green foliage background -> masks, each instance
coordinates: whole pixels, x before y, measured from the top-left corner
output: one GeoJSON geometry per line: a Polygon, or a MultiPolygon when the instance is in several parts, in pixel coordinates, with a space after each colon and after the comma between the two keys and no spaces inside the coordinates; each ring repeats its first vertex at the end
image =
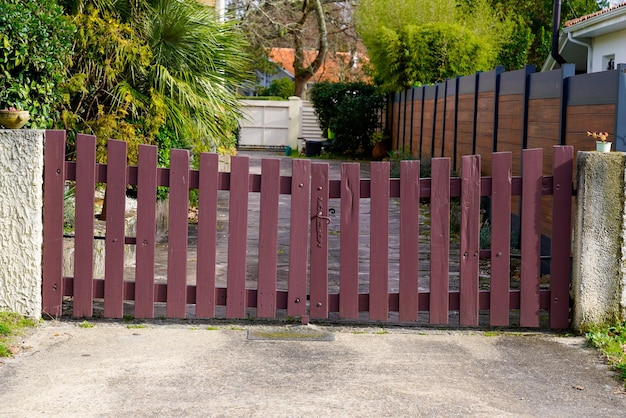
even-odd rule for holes
{"type": "Polygon", "coordinates": [[[72,38],[75,28],[63,14],[63,11],[54,0],[3,0],[0,5],[0,109],[11,107],[29,111],[31,116],[26,128],[51,128],[58,117],[59,104],[62,100],[61,87],[65,80],[66,69],[70,63],[71,55],[72,38]]]}

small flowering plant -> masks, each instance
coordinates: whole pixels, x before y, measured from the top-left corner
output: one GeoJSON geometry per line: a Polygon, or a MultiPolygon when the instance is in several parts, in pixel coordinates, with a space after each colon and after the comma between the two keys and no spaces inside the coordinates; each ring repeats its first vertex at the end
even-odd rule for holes
{"type": "Polygon", "coordinates": [[[598,141],[605,142],[607,141],[609,134],[608,132],[589,132],[588,130],[587,135],[592,137],[598,141]]]}

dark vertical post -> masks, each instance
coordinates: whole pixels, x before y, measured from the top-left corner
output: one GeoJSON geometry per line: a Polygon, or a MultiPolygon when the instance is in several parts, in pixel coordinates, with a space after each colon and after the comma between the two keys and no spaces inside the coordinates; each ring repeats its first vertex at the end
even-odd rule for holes
{"type": "Polygon", "coordinates": [[[440,84],[436,84],[435,87],[433,106],[433,111],[431,131],[431,137],[430,156],[432,159],[435,155],[435,134],[436,128],[437,110],[438,96],[440,84]]]}
{"type": "Polygon", "coordinates": [[[419,145],[419,157],[421,160],[422,154],[423,136],[424,126],[423,128],[424,120],[424,111],[425,93],[426,87],[422,85],[421,90],[421,107],[420,124],[419,145]]]}
{"type": "Polygon", "coordinates": [[[477,127],[478,103],[480,72],[476,72],[475,77],[475,85],[473,94],[474,94],[473,118],[472,133],[472,154],[476,154],[476,147],[477,127]]]}
{"type": "Polygon", "coordinates": [[[534,65],[526,65],[524,69],[526,73],[524,84],[524,92],[522,108],[522,115],[521,138],[521,150],[526,149],[527,145],[528,116],[528,108],[530,93],[530,84],[531,76],[535,71],[534,65]]]}
{"type": "MultiPolygon", "coordinates": [[[[397,123],[396,142],[396,147],[399,148],[400,140],[400,123],[401,119],[400,114],[400,107],[402,96],[402,92],[400,92],[396,94],[398,98],[398,119],[397,123]]],[[[394,102],[394,109],[395,107],[395,100],[394,102]]]]}
{"type": "Polygon", "coordinates": [[[562,79],[560,95],[559,114],[559,145],[566,145],[566,124],[568,92],[570,90],[567,88],[568,82],[568,78],[575,75],[575,64],[563,64],[561,67],[561,75],[562,79]]]}
{"type": "Polygon", "coordinates": [[[454,111],[454,125],[452,141],[453,141],[452,160],[452,170],[455,171],[457,170],[457,145],[458,113],[458,106],[459,86],[459,82],[460,78],[458,75],[455,79],[455,91],[454,104],[455,102],[454,111]]]}
{"type": "Polygon", "coordinates": [[[446,117],[447,113],[447,102],[448,84],[451,80],[447,79],[444,84],[443,101],[443,108],[441,134],[441,152],[440,156],[444,158],[445,150],[446,117]]]}
{"type": "MultiPolygon", "coordinates": [[[[411,87],[411,109],[410,130],[410,143],[411,145],[413,141],[414,127],[414,108],[415,102],[414,104],[415,98],[415,87],[411,87]]],[[[403,150],[403,154],[405,152],[404,148],[403,150]]],[[[402,147],[405,147],[404,143],[402,147]]],[[[410,149],[412,148],[410,145],[410,149]]]]}
{"type": "Polygon", "coordinates": [[[407,129],[406,128],[407,108],[407,103],[408,99],[407,98],[408,90],[405,90],[404,95],[404,99],[403,120],[402,140],[403,148],[405,145],[406,137],[406,133],[407,129]]]}
{"type": "Polygon", "coordinates": [[[497,66],[495,70],[496,71],[496,75],[494,91],[494,109],[493,132],[493,139],[492,152],[497,152],[497,141],[499,105],[500,80],[500,76],[504,71],[504,66],[497,66]]]}
{"type": "Polygon", "coordinates": [[[617,87],[618,91],[616,107],[615,122],[614,133],[615,151],[626,151],[626,64],[618,64],[617,68],[618,80],[618,85],[617,87]]]}

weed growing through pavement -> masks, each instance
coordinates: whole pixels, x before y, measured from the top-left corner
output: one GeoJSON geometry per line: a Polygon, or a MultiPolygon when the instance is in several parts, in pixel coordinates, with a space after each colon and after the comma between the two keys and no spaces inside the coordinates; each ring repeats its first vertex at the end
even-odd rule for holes
{"type": "Polygon", "coordinates": [[[93,328],[94,326],[95,325],[85,320],[80,324],[81,329],[82,328],[93,328]]]}
{"type": "Polygon", "coordinates": [[[37,323],[35,320],[27,318],[15,313],[4,312],[0,312],[0,357],[8,357],[12,355],[10,348],[15,337],[22,334],[25,329],[34,327],[37,323]]]}

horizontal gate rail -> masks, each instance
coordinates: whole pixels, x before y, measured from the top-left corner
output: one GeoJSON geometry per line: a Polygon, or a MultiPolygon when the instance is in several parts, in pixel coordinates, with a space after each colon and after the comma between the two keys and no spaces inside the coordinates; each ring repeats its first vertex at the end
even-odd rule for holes
{"type": "Polygon", "coordinates": [[[493,153],[492,177],[481,177],[481,157],[463,156],[460,178],[450,178],[451,159],[438,157],[431,161],[431,178],[419,178],[419,161],[401,161],[399,178],[390,178],[390,163],[371,163],[371,179],[360,178],[360,164],[343,162],[340,179],[329,179],[329,164],[293,159],[291,176],[281,176],[278,159],[263,159],[261,174],[251,174],[248,156],[232,157],[231,173],[219,172],[217,154],[200,154],[198,170],[189,169],[189,151],[171,150],[171,168],[156,168],[156,147],[140,145],[138,167],[128,166],[125,142],[110,140],[107,165],[95,163],[95,137],[77,135],[77,161],[62,161],[65,137],[61,131],[48,131],[45,161],[43,311],[59,317],[64,296],[73,298],[73,317],[92,317],[94,299],[104,299],[104,317],[120,318],[124,313],[124,301],[133,301],[135,318],[154,318],[155,303],[166,303],[166,316],[179,319],[190,315],[190,305],[195,305],[195,318],[245,318],[254,307],[259,318],[272,318],[282,315],[413,323],[448,324],[455,314],[460,326],[510,326],[512,311],[519,311],[519,327],[537,327],[547,322],[541,316],[548,314],[550,328],[568,328],[569,320],[570,245],[573,148],[562,146],[554,147],[552,175],[542,175],[543,150],[523,150],[523,177],[511,177],[512,153],[493,153]],[[170,187],[167,283],[155,283],[155,204],[157,186],[170,187]],[[63,244],[63,181],[76,181],[76,211],[74,277],[62,277],[59,259],[63,244]],[[94,191],[97,183],[106,183],[107,213],[105,279],[93,279],[94,191]],[[216,258],[218,219],[218,192],[228,191],[229,200],[227,286],[216,286],[216,258]],[[279,195],[290,195],[289,262],[287,284],[281,290],[277,284],[279,195]],[[260,193],[257,288],[248,287],[248,205],[250,193],[260,193]],[[541,203],[550,195],[553,214],[549,288],[541,283],[541,203]],[[521,274],[519,290],[510,287],[512,199],[521,199],[521,274]],[[195,284],[188,283],[188,198],[190,189],[198,189],[198,233],[195,284]],[[339,234],[339,292],[329,291],[329,207],[339,207],[339,222],[331,227],[339,234]],[[450,215],[452,199],[460,200],[459,281],[453,286],[450,278],[451,248],[450,215]],[[137,238],[124,235],[125,192],[128,186],[137,186],[137,238]],[[481,200],[490,196],[491,248],[480,248],[481,200]],[[135,280],[124,279],[124,245],[136,245],[135,280]],[[424,207],[428,208],[429,254],[421,258],[420,237],[424,207]],[[399,219],[398,254],[390,253],[390,217],[399,219]],[[479,258],[490,259],[490,276],[487,291],[479,281],[479,258]],[[390,276],[390,257],[398,261],[398,277],[390,276]],[[366,248],[362,242],[364,216],[369,216],[366,248]],[[366,256],[370,267],[364,272],[358,260],[366,256]],[[370,200],[367,214],[359,208],[364,198],[370,200]],[[392,215],[393,199],[399,203],[392,215]],[[480,317],[488,313],[487,323],[480,317]]]}

